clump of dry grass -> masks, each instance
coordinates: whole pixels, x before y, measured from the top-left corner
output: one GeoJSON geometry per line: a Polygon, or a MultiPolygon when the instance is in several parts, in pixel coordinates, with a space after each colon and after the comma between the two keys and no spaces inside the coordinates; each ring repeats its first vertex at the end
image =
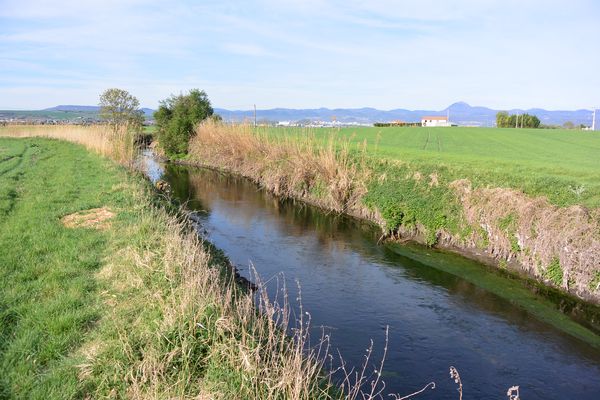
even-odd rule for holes
{"type": "Polygon", "coordinates": [[[102,230],[108,229],[110,226],[110,221],[115,215],[110,209],[106,207],[98,208],[85,210],[64,216],[61,221],[66,227],[73,228],[90,228],[102,230]]]}
{"type": "Polygon", "coordinates": [[[250,125],[230,125],[207,121],[198,126],[190,144],[190,159],[203,164],[228,170],[250,178],[275,194],[285,198],[299,198],[325,208],[337,211],[358,214],[368,212],[359,200],[366,192],[368,173],[360,159],[352,156],[349,142],[331,136],[327,138],[317,138],[313,133],[307,132],[297,137],[282,136],[276,137],[265,132],[258,131],[250,125]]]}
{"type": "Polygon", "coordinates": [[[107,125],[92,125],[88,126],[74,125],[7,125],[0,127],[0,136],[21,138],[34,137],[39,137],[50,138],[67,141],[83,145],[87,149],[114,160],[123,165],[130,165],[135,158],[137,150],[134,141],[134,133],[128,126],[124,126],[113,128],[107,125]]]}

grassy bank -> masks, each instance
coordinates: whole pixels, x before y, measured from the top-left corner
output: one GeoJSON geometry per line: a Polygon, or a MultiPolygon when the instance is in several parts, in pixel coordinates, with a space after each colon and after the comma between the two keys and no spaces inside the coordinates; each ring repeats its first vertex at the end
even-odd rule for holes
{"type": "Polygon", "coordinates": [[[280,196],[298,198],[328,209],[347,213],[377,222],[388,237],[415,240],[428,245],[448,248],[494,261],[497,266],[528,274],[541,282],[593,302],[600,302],[600,208],[594,206],[597,200],[597,158],[593,157],[597,136],[577,137],[559,135],[583,135],[588,133],[511,130],[426,129],[408,128],[397,130],[400,140],[393,136],[393,127],[387,137],[375,130],[342,131],[328,137],[327,131],[256,130],[248,126],[217,125],[209,123],[199,126],[190,145],[189,161],[234,172],[248,177],[280,196]],[[527,157],[528,150],[516,151],[518,139],[515,135],[521,135],[526,149],[541,145],[538,156],[527,157]],[[564,144],[569,155],[552,167],[552,158],[558,158],[559,147],[564,144]],[[427,150],[431,135],[437,135],[435,150],[427,150]],[[375,135],[375,144],[369,145],[368,135],[375,135]],[[417,149],[423,139],[427,145],[424,149],[417,149]],[[549,138],[537,137],[547,133],[549,138]]]}
{"type": "MultiPolygon", "coordinates": [[[[257,313],[251,295],[235,285],[225,259],[219,252],[199,240],[186,223],[165,209],[145,180],[113,162],[87,151],[81,146],[60,141],[35,138],[14,139],[0,138],[0,320],[0,398],[231,398],[292,399],[341,397],[344,393],[334,389],[323,367],[322,348],[306,349],[307,323],[292,321],[286,305],[272,304],[265,296],[259,295],[261,313],[257,313]],[[284,329],[294,327],[292,338],[285,336],[284,329]]],[[[94,129],[60,133],[66,138],[83,144],[93,151],[114,154],[107,145],[93,136],[94,129]]],[[[46,130],[42,136],[53,136],[46,130]]]]}
{"type": "Polygon", "coordinates": [[[305,136],[309,135],[326,138],[333,134],[361,147],[366,143],[368,153],[374,157],[400,161],[415,170],[435,170],[440,177],[447,181],[468,178],[475,187],[501,187],[517,189],[532,197],[546,196],[553,205],[566,206],[579,204],[592,208],[600,207],[600,145],[600,133],[591,131],[526,129],[476,128],[454,127],[449,129],[392,127],[382,128],[357,127],[352,128],[308,130],[297,128],[269,128],[269,134],[275,136],[305,136]]]}

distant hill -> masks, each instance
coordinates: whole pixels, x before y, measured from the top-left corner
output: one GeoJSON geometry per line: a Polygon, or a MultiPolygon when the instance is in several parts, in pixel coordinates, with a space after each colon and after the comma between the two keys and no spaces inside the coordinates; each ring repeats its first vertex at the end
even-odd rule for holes
{"type": "MultiPolygon", "coordinates": [[[[52,107],[40,111],[53,111],[74,112],[86,112],[99,113],[100,107],[98,106],[73,105],[72,105],[60,105],[52,107]]],[[[147,117],[151,117],[155,110],[148,108],[141,108],[141,109],[147,117]]]]}
{"type": "Polygon", "coordinates": [[[39,111],[53,111],[74,112],[96,112],[96,114],[99,110],[99,106],[72,105],[59,105],[54,107],[48,108],[39,111]]]}
{"type": "MultiPolygon", "coordinates": [[[[341,108],[331,109],[327,108],[299,109],[280,108],[257,110],[256,114],[259,121],[289,121],[312,120],[329,121],[333,119],[345,123],[359,123],[368,124],[398,120],[409,122],[418,122],[424,116],[444,116],[449,115],[451,122],[464,126],[494,126],[496,113],[500,110],[477,106],[472,106],[464,102],[457,102],[442,110],[412,110],[404,109],[380,110],[373,108],[357,108],[349,109],[341,108]]],[[[99,106],[71,105],[59,105],[45,110],[27,111],[0,111],[0,119],[21,118],[40,119],[44,118],[55,119],[98,118],[99,106]]],[[[518,109],[506,110],[511,113],[527,113],[537,115],[543,124],[554,125],[561,125],[568,121],[578,124],[591,125],[592,115],[592,110],[554,111],[534,108],[525,110],[518,109]]],[[[215,107],[215,112],[220,115],[227,121],[235,121],[254,120],[254,110],[229,110],[215,107]]],[[[154,110],[149,108],[141,108],[147,119],[151,119],[154,110]]]]}
{"type": "MultiPolygon", "coordinates": [[[[260,110],[256,112],[258,120],[281,121],[316,120],[329,121],[334,118],[341,122],[373,123],[400,120],[408,122],[418,122],[424,116],[444,116],[449,115],[451,121],[460,125],[487,126],[494,126],[496,114],[499,110],[490,109],[486,107],[472,106],[464,102],[457,102],[442,110],[411,110],[405,109],[381,110],[372,108],[340,109],[319,108],[315,109],[295,109],[279,108],[260,110]]],[[[527,113],[537,115],[543,124],[552,124],[561,125],[568,121],[578,124],[591,125],[592,115],[592,110],[558,111],[551,111],[536,108],[524,110],[518,109],[506,110],[512,113],[527,113]]],[[[254,110],[231,110],[216,108],[215,112],[221,115],[227,121],[241,121],[247,119],[253,119],[254,110]]]]}

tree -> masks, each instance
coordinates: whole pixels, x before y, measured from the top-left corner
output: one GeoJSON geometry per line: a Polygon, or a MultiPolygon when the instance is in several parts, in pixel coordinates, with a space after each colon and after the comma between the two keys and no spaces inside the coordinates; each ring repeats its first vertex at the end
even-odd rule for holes
{"type": "Polygon", "coordinates": [[[173,156],[187,154],[188,150],[189,140],[194,134],[194,130],[197,124],[209,117],[212,117],[214,112],[207,95],[204,91],[197,89],[191,89],[187,95],[181,94],[177,96],[173,95],[167,99],[160,102],[159,109],[153,114],[158,127],[158,137],[160,145],[168,155],[173,156]]]}
{"type": "Polygon", "coordinates": [[[139,103],[138,99],[125,90],[115,88],[111,88],[104,91],[100,97],[100,118],[108,122],[115,130],[123,126],[128,126],[136,130],[140,130],[144,120],[144,114],[139,108],[139,103]]]}
{"type": "Polygon", "coordinates": [[[533,115],[525,114],[527,113],[518,115],[514,114],[509,115],[507,111],[501,111],[496,114],[496,123],[497,127],[502,128],[513,128],[517,127],[532,128],[538,128],[541,122],[537,116],[533,115]]]}
{"type": "Polygon", "coordinates": [[[505,111],[501,111],[496,114],[496,124],[498,128],[501,128],[508,127],[510,116],[509,118],[509,114],[505,111]]]}

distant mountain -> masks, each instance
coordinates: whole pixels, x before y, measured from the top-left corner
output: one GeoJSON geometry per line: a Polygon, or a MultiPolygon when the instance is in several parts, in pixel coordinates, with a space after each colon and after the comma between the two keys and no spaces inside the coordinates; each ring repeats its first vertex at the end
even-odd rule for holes
{"type": "Polygon", "coordinates": [[[75,112],[98,112],[100,107],[96,106],[73,105],[59,105],[57,106],[41,110],[39,111],[54,111],[75,112]]]}
{"type": "MultiPolygon", "coordinates": [[[[60,105],[52,107],[40,111],[54,111],[75,112],[91,112],[98,113],[101,107],[96,106],[72,105],[60,105]]],[[[151,117],[155,110],[148,108],[141,108],[141,109],[147,117],[151,117]]]]}
{"type": "MultiPolygon", "coordinates": [[[[496,114],[499,110],[490,109],[486,107],[472,106],[464,102],[457,102],[442,110],[410,110],[406,109],[380,110],[372,108],[344,109],[330,109],[326,108],[310,109],[296,109],[278,108],[262,110],[257,110],[256,114],[257,120],[282,121],[316,120],[327,121],[334,119],[341,122],[371,123],[399,120],[410,122],[419,122],[423,116],[444,116],[449,115],[451,122],[461,125],[482,126],[494,126],[496,114]]],[[[506,110],[512,113],[526,113],[538,115],[543,124],[552,124],[561,125],[568,121],[578,124],[591,125],[592,115],[592,110],[558,111],[551,111],[535,108],[524,110],[518,109],[506,110]]],[[[231,110],[216,108],[215,112],[221,115],[225,120],[234,121],[252,120],[254,116],[254,110],[231,110]]]]}
{"type": "MultiPolygon", "coordinates": [[[[464,102],[457,102],[442,110],[413,110],[403,109],[381,110],[373,108],[331,109],[325,108],[303,109],[276,108],[272,109],[257,110],[256,115],[258,121],[330,121],[334,119],[343,123],[354,123],[371,124],[375,122],[385,122],[399,120],[409,122],[419,122],[423,116],[444,116],[449,115],[450,121],[462,126],[494,126],[497,110],[485,107],[472,106],[464,102]]],[[[81,114],[91,115],[94,119],[99,110],[99,106],[65,105],[58,106],[38,111],[0,111],[0,119],[18,118],[23,119],[40,119],[44,118],[55,119],[69,119],[82,118],[81,114]]],[[[538,108],[533,108],[525,110],[517,109],[505,110],[511,113],[527,113],[537,115],[543,124],[554,125],[561,125],[568,121],[578,124],[591,125],[592,115],[592,110],[556,111],[550,111],[538,108]]],[[[234,121],[254,120],[254,110],[231,110],[216,108],[215,112],[223,117],[227,121],[234,121]]],[[[154,110],[149,108],[141,108],[147,118],[151,120],[154,110]]]]}

